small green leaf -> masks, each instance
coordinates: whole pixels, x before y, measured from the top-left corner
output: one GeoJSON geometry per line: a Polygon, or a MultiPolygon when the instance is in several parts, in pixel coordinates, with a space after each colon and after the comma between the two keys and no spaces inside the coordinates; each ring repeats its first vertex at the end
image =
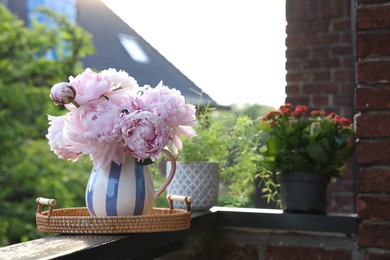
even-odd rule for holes
{"type": "Polygon", "coordinates": [[[317,162],[321,164],[326,164],[329,160],[329,156],[319,143],[316,142],[310,143],[307,148],[307,152],[310,157],[311,158],[316,162],[317,162]]]}
{"type": "Polygon", "coordinates": [[[268,150],[269,151],[267,151],[269,155],[277,155],[279,154],[282,147],[283,147],[283,143],[280,142],[280,140],[274,137],[270,137],[267,142],[268,150]]]}

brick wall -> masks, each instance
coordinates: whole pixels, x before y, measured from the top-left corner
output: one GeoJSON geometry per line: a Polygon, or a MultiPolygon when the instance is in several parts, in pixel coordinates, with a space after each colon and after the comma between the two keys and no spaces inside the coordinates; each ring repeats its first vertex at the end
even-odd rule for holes
{"type": "MultiPolygon", "coordinates": [[[[380,259],[390,259],[390,1],[378,0],[326,0],[286,0],[287,29],[287,74],[286,101],[293,103],[335,112],[350,118],[354,117],[353,104],[356,110],[355,123],[357,136],[360,140],[356,152],[357,171],[356,196],[351,179],[352,174],[348,174],[331,187],[331,211],[346,212],[353,210],[351,204],[356,200],[359,224],[357,237],[341,234],[334,235],[321,233],[289,232],[267,230],[229,229],[219,229],[217,234],[208,244],[216,248],[209,259],[361,259],[369,260],[380,259]],[[353,3],[352,9],[356,18],[356,33],[350,41],[350,3],[353,3]],[[355,64],[351,64],[351,55],[350,48],[351,42],[355,47],[355,64]],[[351,87],[356,83],[356,91],[351,87]],[[343,204],[340,198],[346,198],[343,204]],[[351,78],[354,71],[356,78],[351,78]]],[[[193,256],[197,250],[190,251],[187,247],[186,256],[193,256]]]]}
{"type": "Polygon", "coordinates": [[[358,233],[358,245],[366,249],[366,259],[390,258],[390,60],[390,1],[370,0],[357,0],[356,11],[356,80],[357,84],[356,95],[356,109],[358,113],[356,117],[356,128],[360,143],[357,149],[358,172],[357,177],[357,212],[361,220],[358,233]],[[383,252],[377,253],[379,247],[383,252]]]}
{"type": "MultiPolygon", "coordinates": [[[[193,235],[184,241],[181,249],[156,259],[160,260],[181,259],[205,259],[234,260],[241,259],[252,260],[264,259],[271,260],[306,259],[310,260],[315,259],[330,259],[341,260],[356,259],[363,260],[363,254],[356,245],[356,239],[353,235],[310,232],[297,232],[282,230],[277,231],[262,229],[232,228],[220,228],[193,235]]],[[[381,259],[379,258],[370,258],[373,259],[381,259]]]]}
{"type": "MultiPolygon", "coordinates": [[[[353,86],[352,82],[351,35],[350,0],[286,0],[286,17],[288,24],[286,28],[287,36],[286,43],[287,47],[286,56],[287,60],[286,65],[287,72],[286,79],[287,83],[286,90],[287,97],[286,101],[295,105],[305,105],[313,109],[321,109],[327,112],[334,112],[353,120],[353,86]]],[[[354,212],[354,184],[352,170],[349,166],[341,178],[337,178],[329,187],[327,212],[350,213],[354,212]]]]}

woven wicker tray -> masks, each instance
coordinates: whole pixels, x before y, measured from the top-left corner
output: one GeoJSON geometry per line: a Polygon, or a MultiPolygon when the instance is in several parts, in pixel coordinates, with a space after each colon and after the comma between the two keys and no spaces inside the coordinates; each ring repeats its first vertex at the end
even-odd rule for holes
{"type": "Polygon", "coordinates": [[[191,207],[190,209],[191,198],[182,196],[168,195],[167,198],[171,208],[153,208],[152,212],[148,215],[126,216],[111,216],[103,217],[91,216],[86,207],[72,208],[54,209],[57,203],[54,199],[38,198],[37,201],[38,206],[36,216],[36,223],[38,231],[50,233],[79,234],[110,234],[133,233],[142,233],[161,232],[174,231],[188,229],[191,223],[191,207]],[[177,209],[173,209],[173,200],[178,200],[186,202],[187,206],[187,210],[177,209]],[[50,210],[42,211],[43,205],[48,205],[50,210]]]}

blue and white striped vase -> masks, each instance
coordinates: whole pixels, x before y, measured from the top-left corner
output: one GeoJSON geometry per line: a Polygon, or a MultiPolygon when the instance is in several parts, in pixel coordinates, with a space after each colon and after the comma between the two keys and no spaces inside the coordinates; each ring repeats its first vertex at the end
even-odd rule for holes
{"type": "MultiPolygon", "coordinates": [[[[136,159],[127,154],[125,162],[119,165],[113,162],[105,167],[99,168],[94,168],[91,173],[87,186],[85,197],[88,210],[92,216],[120,216],[143,215],[149,214],[153,207],[155,200],[162,194],[169,184],[174,176],[176,167],[170,171],[170,175],[162,186],[157,190],[154,189],[153,181],[148,166],[143,166],[138,164],[136,159]]],[[[171,163],[176,164],[175,159],[171,153],[167,150],[162,151],[167,154],[171,163]]]]}

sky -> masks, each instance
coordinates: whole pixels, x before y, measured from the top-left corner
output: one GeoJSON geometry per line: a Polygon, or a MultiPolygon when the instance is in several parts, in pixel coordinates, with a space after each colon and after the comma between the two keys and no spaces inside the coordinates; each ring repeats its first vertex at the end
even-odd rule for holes
{"type": "Polygon", "coordinates": [[[285,39],[285,0],[260,1],[256,0],[199,0],[195,1],[173,0],[101,0],[176,67],[220,105],[232,105],[257,104],[278,107],[285,102],[285,39]]]}

